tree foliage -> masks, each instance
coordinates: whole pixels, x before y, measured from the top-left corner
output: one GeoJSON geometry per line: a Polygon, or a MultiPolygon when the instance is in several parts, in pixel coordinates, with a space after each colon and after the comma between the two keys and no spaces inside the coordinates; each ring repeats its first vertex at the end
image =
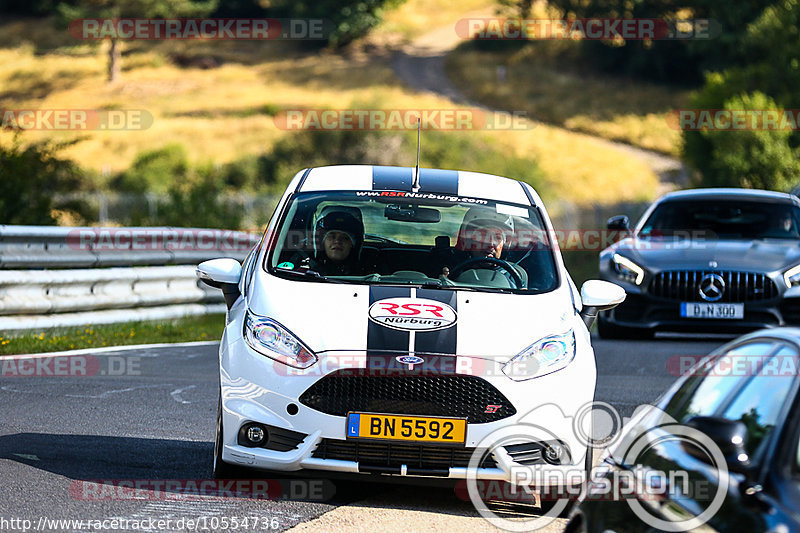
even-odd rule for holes
{"type": "Polygon", "coordinates": [[[365,35],[382,21],[385,11],[395,8],[404,2],[404,0],[274,0],[270,2],[270,7],[291,17],[322,19],[329,21],[332,30],[327,42],[336,47],[341,47],[365,35]]]}
{"type": "Polygon", "coordinates": [[[31,145],[23,148],[19,137],[15,137],[9,144],[0,143],[0,220],[0,224],[35,225],[55,224],[56,220],[54,213],[56,209],[72,213],[74,219],[82,220],[86,215],[86,206],[80,203],[56,201],[55,195],[59,193],[70,193],[82,189],[84,182],[81,169],[73,162],[58,156],[58,151],[65,146],[45,142],[31,145]]]}
{"type": "MultiPolygon", "coordinates": [[[[788,190],[795,183],[800,172],[800,163],[797,152],[790,144],[791,131],[778,129],[750,129],[730,131],[705,131],[687,132],[684,136],[684,156],[701,175],[696,184],[711,187],[741,187],[774,190],[788,190]]],[[[772,99],[758,91],[734,96],[725,101],[722,109],[739,111],[756,110],[774,110],[783,112],[772,99]]],[[[694,104],[699,108],[704,108],[702,98],[710,96],[710,91],[695,99],[694,104]]],[[[719,88],[722,76],[715,76],[711,83],[713,87],[719,88]]]]}
{"type": "MultiPolygon", "coordinates": [[[[67,26],[71,20],[91,18],[102,19],[137,18],[154,18],[158,19],[184,17],[200,17],[211,13],[217,6],[219,0],[73,0],[69,2],[58,3],[57,11],[61,25],[67,26]]],[[[121,53],[119,43],[119,39],[111,38],[108,61],[108,81],[115,81],[119,75],[121,68],[121,53]]]]}

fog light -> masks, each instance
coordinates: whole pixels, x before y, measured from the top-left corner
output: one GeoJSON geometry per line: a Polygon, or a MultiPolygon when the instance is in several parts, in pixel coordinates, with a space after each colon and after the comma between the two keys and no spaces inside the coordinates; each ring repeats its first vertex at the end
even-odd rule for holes
{"type": "Polygon", "coordinates": [[[255,444],[259,444],[263,441],[264,437],[264,431],[261,427],[255,426],[251,426],[253,427],[248,428],[246,435],[249,441],[255,444]]]}
{"type": "Polygon", "coordinates": [[[562,459],[564,455],[564,449],[562,445],[556,443],[545,445],[544,453],[544,457],[546,461],[552,464],[560,464],[562,459]]]}
{"type": "Polygon", "coordinates": [[[249,423],[240,428],[238,439],[238,444],[249,447],[256,447],[265,445],[269,435],[267,430],[263,425],[256,423],[249,423]]]}

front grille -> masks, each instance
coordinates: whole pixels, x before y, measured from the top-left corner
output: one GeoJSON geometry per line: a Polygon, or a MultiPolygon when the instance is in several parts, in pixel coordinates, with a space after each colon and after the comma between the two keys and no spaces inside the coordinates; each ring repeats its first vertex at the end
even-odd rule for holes
{"type": "Polygon", "coordinates": [[[402,371],[393,372],[389,375],[372,375],[354,374],[352,370],[344,369],[331,373],[315,383],[300,396],[300,403],[329,415],[345,416],[349,411],[466,418],[468,423],[475,424],[493,422],[514,415],[516,410],[509,400],[490,383],[476,376],[450,374],[446,375],[425,375],[413,374],[402,371]]]}
{"type": "Polygon", "coordinates": [[[767,300],[776,297],[778,293],[777,288],[774,283],[769,277],[762,273],[730,271],[666,271],[656,275],[649,285],[649,292],[654,296],[678,301],[701,302],[707,301],[700,296],[699,289],[701,280],[708,274],[715,274],[720,276],[726,284],[721,298],[715,302],[741,302],[767,300]]]}
{"type": "MultiPolygon", "coordinates": [[[[411,472],[415,469],[431,472],[439,470],[443,472],[452,467],[467,467],[475,448],[444,447],[428,445],[384,442],[372,442],[357,440],[339,440],[323,438],[312,454],[313,458],[340,460],[358,462],[360,467],[382,467],[399,469],[402,465],[406,465],[411,472]]],[[[487,454],[480,464],[479,468],[493,468],[497,466],[491,454],[487,454]]]]}

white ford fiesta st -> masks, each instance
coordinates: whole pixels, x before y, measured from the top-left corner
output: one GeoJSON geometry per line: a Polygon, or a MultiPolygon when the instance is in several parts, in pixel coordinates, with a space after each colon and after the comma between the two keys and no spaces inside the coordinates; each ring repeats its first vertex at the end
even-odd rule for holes
{"type": "Polygon", "coordinates": [[[597,375],[588,329],[598,311],[619,304],[626,296],[620,287],[600,281],[588,281],[579,294],[564,266],[546,210],[531,186],[508,178],[465,171],[355,165],[313,168],[300,171],[289,184],[261,241],[242,264],[226,257],[199,264],[198,277],[224,292],[229,310],[219,352],[220,392],[213,474],[227,478],[238,467],[287,472],[305,470],[377,475],[520,481],[512,476],[514,465],[584,466],[586,442],[577,437],[570,421],[593,400],[597,375]],[[532,412],[537,430],[492,441],[493,433],[522,424],[532,412]],[[536,411],[543,406],[556,406],[559,417],[536,411]]]}

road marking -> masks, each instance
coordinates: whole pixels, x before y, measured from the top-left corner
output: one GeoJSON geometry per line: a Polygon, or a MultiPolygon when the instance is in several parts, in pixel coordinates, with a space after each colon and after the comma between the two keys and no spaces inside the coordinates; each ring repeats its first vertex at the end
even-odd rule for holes
{"type": "Polygon", "coordinates": [[[111,390],[102,393],[97,395],[75,395],[69,394],[65,395],[66,397],[83,398],[96,399],[100,399],[105,398],[112,394],[127,392],[140,389],[156,388],[174,386],[171,384],[157,384],[155,385],[145,385],[132,387],[123,389],[111,390]]]}
{"type": "Polygon", "coordinates": [[[170,393],[171,397],[179,404],[189,404],[193,402],[185,400],[179,395],[185,391],[190,390],[196,388],[196,385],[191,385],[186,387],[180,388],[175,390],[170,393]]]}
{"type": "MultiPolygon", "coordinates": [[[[179,348],[218,345],[220,341],[216,340],[214,341],[198,341],[178,343],[167,343],[115,346],[74,350],[29,354],[7,355],[0,355],[0,359],[7,358],[38,358],[58,356],[97,354],[111,352],[115,352],[150,349],[155,348],[179,348]]],[[[159,355],[154,353],[153,358],[159,355]]]]}
{"type": "Polygon", "coordinates": [[[40,461],[40,460],[37,455],[24,454],[14,453],[13,455],[24,459],[36,461],[40,461]]]}

